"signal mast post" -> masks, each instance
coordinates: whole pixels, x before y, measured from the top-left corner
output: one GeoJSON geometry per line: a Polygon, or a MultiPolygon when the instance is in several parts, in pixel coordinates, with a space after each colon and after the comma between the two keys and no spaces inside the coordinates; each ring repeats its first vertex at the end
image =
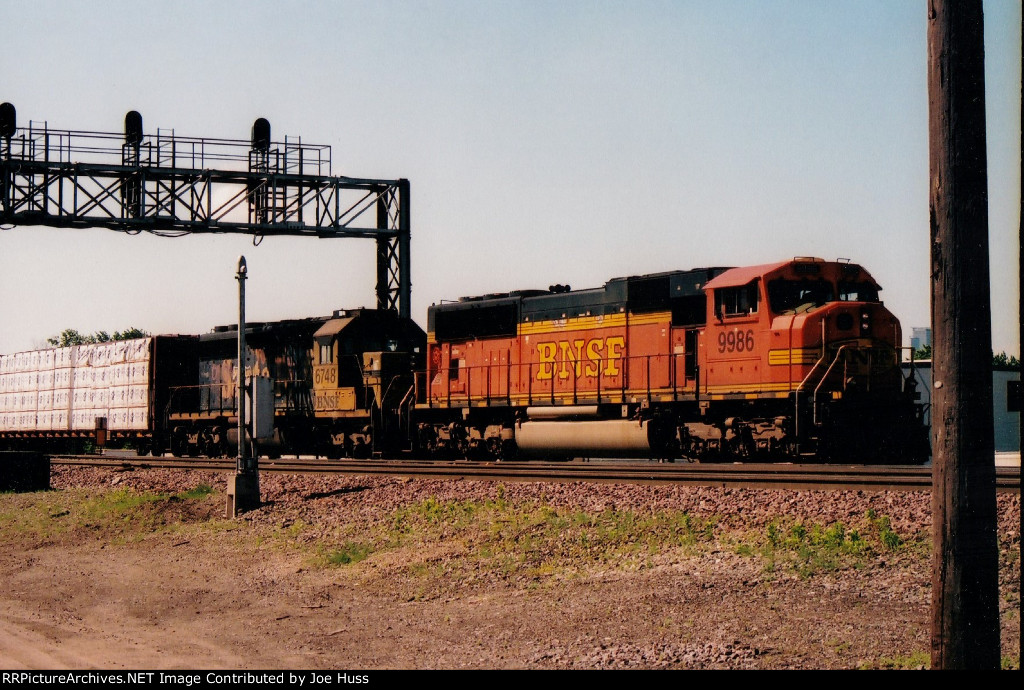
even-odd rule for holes
{"type": "Polygon", "coordinates": [[[239,287],[238,356],[236,370],[236,395],[238,420],[237,431],[237,458],[236,473],[228,479],[226,517],[233,518],[244,512],[258,507],[260,503],[258,468],[258,459],[254,457],[249,459],[247,451],[245,362],[246,362],[245,317],[245,281],[247,277],[247,268],[244,256],[239,256],[236,277],[239,287]]]}

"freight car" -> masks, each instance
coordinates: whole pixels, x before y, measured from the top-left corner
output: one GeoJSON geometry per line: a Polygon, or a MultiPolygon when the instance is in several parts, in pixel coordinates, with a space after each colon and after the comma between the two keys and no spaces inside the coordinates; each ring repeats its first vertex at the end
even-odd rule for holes
{"type": "Polygon", "coordinates": [[[564,286],[467,298],[431,307],[428,312],[428,363],[419,410],[419,446],[434,454],[489,456],[614,456],[794,459],[810,457],[826,460],[875,458],[880,461],[919,462],[927,459],[927,440],[912,379],[904,379],[899,366],[900,324],[878,298],[880,287],[866,270],[853,263],[802,258],[743,268],[707,268],[614,279],[597,289],[571,291],[564,286]]]}
{"type": "MultiPolygon", "coordinates": [[[[202,336],[160,336],[120,342],[81,345],[0,356],[0,447],[58,452],[79,451],[91,444],[135,447],[140,454],[172,452],[176,456],[225,455],[237,446],[238,397],[235,382],[237,326],[224,326],[202,336]]],[[[424,367],[425,333],[413,322],[388,311],[357,309],[335,311],[331,316],[247,324],[246,376],[252,383],[245,399],[248,420],[269,419],[259,430],[252,424],[259,451],[272,456],[285,452],[317,453],[330,457],[367,455],[372,449],[387,450],[408,437],[413,396],[413,370],[424,367]]]]}
{"type": "Polygon", "coordinates": [[[0,355],[0,448],[31,448],[54,452],[78,451],[93,443],[130,444],[144,452],[153,449],[160,453],[166,445],[166,430],[162,413],[169,400],[170,388],[190,383],[194,379],[193,355],[196,338],[188,336],[158,336],[108,343],[88,344],[0,355]]]}

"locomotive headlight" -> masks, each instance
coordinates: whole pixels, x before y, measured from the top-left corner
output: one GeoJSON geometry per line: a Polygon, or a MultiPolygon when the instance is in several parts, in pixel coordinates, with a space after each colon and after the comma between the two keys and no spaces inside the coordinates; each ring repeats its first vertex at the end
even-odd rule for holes
{"type": "Polygon", "coordinates": [[[862,334],[866,334],[870,331],[871,327],[871,320],[870,313],[866,310],[861,311],[860,328],[862,334]]]}

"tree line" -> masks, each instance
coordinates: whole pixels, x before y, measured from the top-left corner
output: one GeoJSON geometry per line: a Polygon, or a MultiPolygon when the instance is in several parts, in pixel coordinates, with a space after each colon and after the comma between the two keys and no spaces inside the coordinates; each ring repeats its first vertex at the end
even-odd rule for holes
{"type": "MultiPolygon", "coordinates": [[[[993,353],[992,360],[993,369],[1010,370],[1020,371],[1021,364],[1018,358],[1003,351],[999,353],[993,353]]],[[[930,360],[932,357],[932,346],[926,345],[914,351],[914,360],[930,360]]]]}
{"type": "Polygon", "coordinates": [[[86,344],[91,344],[127,340],[146,337],[151,334],[136,327],[130,327],[122,331],[116,331],[111,335],[107,331],[101,330],[91,334],[83,334],[75,329],[65,329],[57,336],[49,337],[46,342],[51,346],[64,347],[86,344]]]}

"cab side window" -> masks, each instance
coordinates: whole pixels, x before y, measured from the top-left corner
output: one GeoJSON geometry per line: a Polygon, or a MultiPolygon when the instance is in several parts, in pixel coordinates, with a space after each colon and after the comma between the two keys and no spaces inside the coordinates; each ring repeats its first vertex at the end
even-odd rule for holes
{"type": "Polygon", "coordinates": [[[738,287],[724,288],[716,290],[716,314],[720,317],[730,317],[743,316],[757,313],[759,305],[759,280],[754,280],[746,285],[738,287]]]}

